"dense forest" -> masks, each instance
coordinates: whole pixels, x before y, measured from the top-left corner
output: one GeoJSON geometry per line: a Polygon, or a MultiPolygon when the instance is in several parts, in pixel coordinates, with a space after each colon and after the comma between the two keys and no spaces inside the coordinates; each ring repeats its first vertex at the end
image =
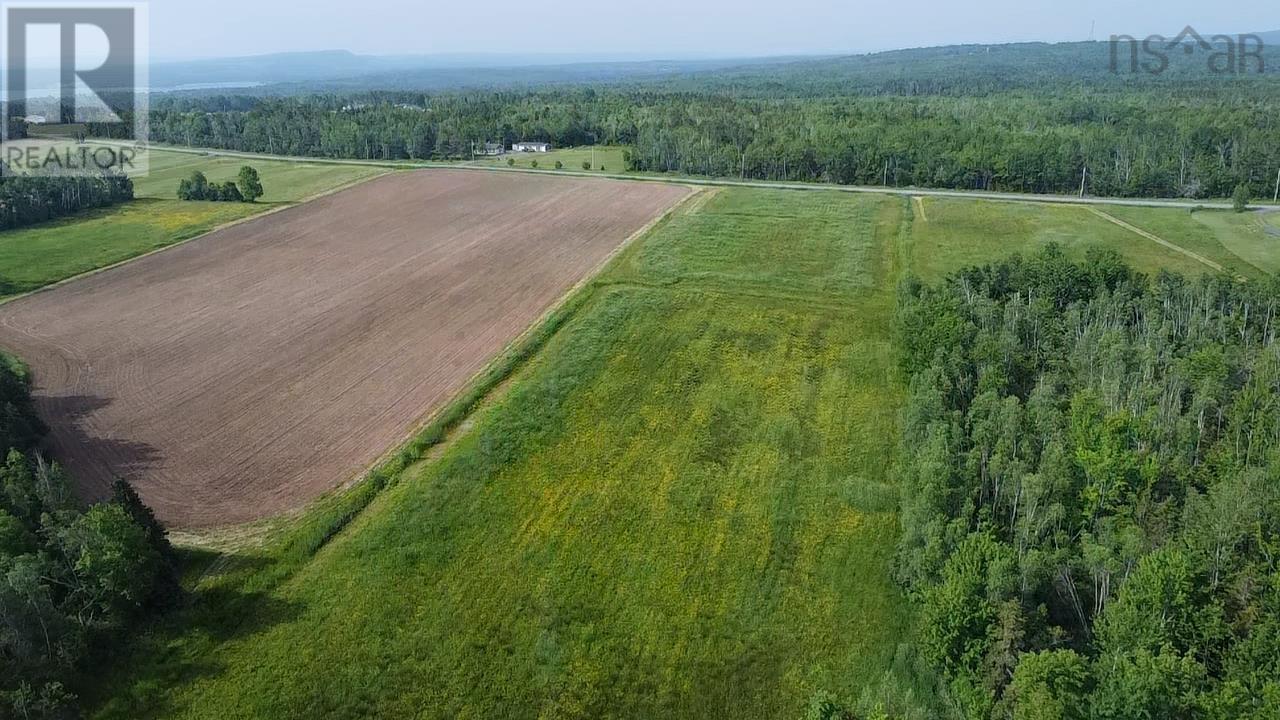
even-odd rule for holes
{"type": "Polygon", "coordinates": [[[108,170],[95,176],[51,175],[29,176],[0,173],[0,230],[14,229],[77,213],[86,209],[103,207],[133,200],[133,182],[125,175],[108,170]]]}
{"type": "Polygon", "coordinates": [[[1227,97],[1187,100],[1161,91],[1028,95],[764,99],[707,94],[664,94],[578,89],[438,96],[373,94],[276,99],[214,98],[160,104],[151,115],[152,139],[163,143],[278,154],[387,160],[467,158],[474,143],[536,139],[567,147],[597,142],[631,147],[630,169],[753,179],[1057,193],[1078,192],[1107,196],[1226,197],[1240,184],[1250,185],[1255,196],[1267,194],[1280,166],[1280,97],[1241,103],[1227,97]]]}
{"type": "Polygon", "coordinates": [[[0,717],[29,719],[76,717],[75,699],[70,688],[75,674],[84,671],[93,658],[144,615],[162,610],[179,599],[176,558],[161,526],[126,482],[116,482],[113,500],[86,508],[76,501],[65,473],[39,455],[37,446],[46,429],[34,413],[26,370],[10,358],[0,355],[0,451],[6,454],[0,469],[0,717]]]}
{"type": "Polygon", "coordinates": [[[1204,56],[1171,55],[1169,69],[1159,74],[1129,72],[1127,51],[1117,52],[1121,71],[1111,72],[1107,43],[944,48],[728,69],[645,82],[439,92],[368,90],[273,96],[267,94],[166,96],[153,102],[150,125],[153,140],[180,145],[306,156],[399,160],[466,159],[475,143],[544,140],[562,147],[596,143],[630,146],[629,169],[751,179],[1055,193],[1156,197],[1225,198],[1243,183],[1254,197],[1272,196],[1280,164],[1280,88],[1273,74],[1213,75],[1204,68],[1204,56]]]}
{"type": "Polygon", "coordinates": [[[897,572],[920,606],[922,651],[945,674],[951,697],[968,718],[1276,718],[1280,712],[1280,325],[1280,283],[1238,285],[1226,279],[1144,278],[1105,252],[1077,265],[1052,246],[1039,256],[965,270],[936,286],[904,282],[896,324],[902,368],[911,385],[902,428],[902,536],[897,572]]]}

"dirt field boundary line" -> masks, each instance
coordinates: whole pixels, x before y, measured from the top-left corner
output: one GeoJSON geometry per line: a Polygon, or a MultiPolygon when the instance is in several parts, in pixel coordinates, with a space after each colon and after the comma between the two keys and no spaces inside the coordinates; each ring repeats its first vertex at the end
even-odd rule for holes
{"type": "MultiPolygon", "coordinates": [[[[610,265],[622,252],[672,214],[702,194],[697,188],[690,188],[691,192],[626,238],[578,281],[558,298],[524,330],[514,338],[488,363],[464,383],[459,391],[449,398],[440,408],[425,415],[386,452],[367,469],[359,472],[338,487],[344,490],[359,484],[375,469],[398,455],[425,432],[433,422],[446,414],[457,401],[466,396],[514,355],[530,356],[538,351],[554,332],[531,347],[524,347],[560,313],[610,265]]],[[[498,373],[501,377],[482,384],[492,385],[476,402],[482,402],[489,392],[519,368],[511,367],[498,373]]],[[[459,424],[473,413],[469,410],[458,419],[459,424]]],[[[430,444],[434,447],[447,442],[447,438],[430,444]]]]}
{"type": "MultiPolygon", "coordinates": [[[[329,492],[315,498],[301,508],[251,522],[225,526],[182,530],[172,537],[181,545],[209,550],[228,556],[247,546],[260,545],[279,538],[292,548],[293,562],[314,555],[363,516],[385,489],[398,483],[406,472],[436,458],[465,434],[467,421],[489,407],[510,381],[563,328],[592,297],[597,278],[629,248],[669,217],[690,207],[709,192],[704,188],[687,186],[690,192],[630,235],[561,296],[436,409],[425,414],[380,457],[329,492]],[[318,532],[313,528],[314,537],[290,538],[291,532],[307,533],[306,525],[321,525],[318,532]]],[[[226,567],[230,557],[218,557],[199,578],[218,574],[226,567]]]]}
{"type": "MultiPolygon", "coordinates": [[[[378,467],[383,465],[398,455],[430,428],[431,424],[447,414],[457,402],[482,385],[489,386],[473,403],[473,407],[458,418],[458,424],[470,416],[477,405],[489,395],[490,391],[518,369],[519,361],[509,368],[502,367],[517,355],[526,359],[539,350],[554,332],[529,347],[525,347],[563,311],[625,250],[661,222],[702,193],[697,188],[690,188],[690,193],[626,238],[594,267],[558,298],[524,330],[514,338],[488,363],[464,383],[461,388],[439,408],[425,415],[386,452],[367,469],[359,472],[338,487],[345,490],[361,483],[378,467]],[[495,373],[501,377],[485,379],[495,373]]],[[[445,439],[431,443],[432,448],[449,440],[445,439]]]]}
{"type": "MultiPolygon", "coordinates": [[[[109,271],[150,256],[165,252],[203,238],[217,232],[242,224],[260,219],[276,213],[283,212],[349,189],[366,182],[391,174],[394,170],[387,171],[349,181],[340,185],[292,202],[277,204],[273,206],[265,206],[263,211],[217,225],[190,237],[119,261],[103,267],[93,269],[20,294],[0,299],[0,306],[40,293],[46,292],[70,283],[95,275],[109,271]]],[[[150,198],[137,198],[145,200],[150,198]]],[[[74,216],[68,219],[74,220],[74,216]]]]}
{"type": "Polygon", "coordinates": [[[925,223],[929,222],[926,211],[925,204],[925,197],[916,194],[913,198],[914,203],[919,213],[920,219],[925,223]]]}
{"type": "Polygon", "coordinates": [[[1220,273],[1228,272],[1224,266],[1199,254],[1168,241],[1112,215],[1096,208],[1089,208],[1090,212],[1108,221],[1169,249],[1191,258],[1220,273]]]}

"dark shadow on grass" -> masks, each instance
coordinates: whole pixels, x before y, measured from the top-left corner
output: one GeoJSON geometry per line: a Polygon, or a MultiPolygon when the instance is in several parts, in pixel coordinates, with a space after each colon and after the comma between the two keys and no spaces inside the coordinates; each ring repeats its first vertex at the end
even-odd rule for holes
{"type": "Polygon", "coordinates": [[[4,239],[8,233],[15,233],[30,230],[56,228],[56,227],[73,225],[92,220],[108,218],[118,213],[121,209],[137,203],[154,202],[158,199],[148,198],[136,198],[111,205],[81,209],[74,213],[52,218],[20,227],[7,229],[0,232],[0,240],[4,239]]]}
{"type": "Polygon", "coordinates": [[[197,550],[183,552],[184,567],[189,569],[184,587],[202,581],[203,587],[190,592],[179,607],[140,625],[129,635],[114,643],[104,644],[105,650],[86,667],[76,688],[88,713],[97,717],[122,718],[171,717],[190,709],[173,690],[206,679],[217,677],[227,668],[217,657],[216,650],[228,642],[243,640],[300,618],[306,606],[296,601],[283,599],[266,590],[247,589],[244,584],[275,560],[255,554],[222,555],[197,550]]]}

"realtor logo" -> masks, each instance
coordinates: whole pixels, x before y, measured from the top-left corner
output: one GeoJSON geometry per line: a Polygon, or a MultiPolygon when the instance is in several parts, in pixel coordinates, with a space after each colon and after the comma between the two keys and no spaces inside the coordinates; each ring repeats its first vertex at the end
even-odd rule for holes
{"type": "Polygon", "coordinates": [[[147,6],[138,2],[82,3],[0,2],[2,53],[5,65],[2,75],[4,108],[2,170],[26,174],[97,174],[107,169],[135,174],[145,173],[147,117],[147,6]]]}
{"type": "Polygon", "coordinates": [[[1260,36],[1252,34],[1203,36],[1191,26],[1187,26],[1172,39],[1161,35],[1151,35],[1141,41],[1130,35],[1112,35],[1110,39],[1110,70],[1114,75],[1123,72],[1122,56],[1128,55],[1127,72],[1134,74],[1143,72],[1154,75],[1163,74],[1170,66],[1170,55],[1180,51],[1187,56],[1204,53],[1208,70],[1214,75],[1241,75],[1249,73],[1265,74],[1264,42],[1260,36]]]}

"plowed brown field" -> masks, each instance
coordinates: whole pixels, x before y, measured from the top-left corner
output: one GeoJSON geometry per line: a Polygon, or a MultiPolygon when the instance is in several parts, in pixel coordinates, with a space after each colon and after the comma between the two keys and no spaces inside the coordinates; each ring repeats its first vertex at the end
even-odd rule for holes
{"type": "Polygon", "coordinates": [[[72,473],[85,498],[100,497],[114,476],[128,477],[165,522],[181,526],[209,526],[253,520],[298,507],[358,474],[461,388],[478,371],[626,239],[690,192],[679,186],[454,170],[428,170],[387,176],[308,204],[214,233],[195,241],[0,307],[0,346],[26,359],[35,374],[38,409],[52,428],[50,450],[72,473]]]}

